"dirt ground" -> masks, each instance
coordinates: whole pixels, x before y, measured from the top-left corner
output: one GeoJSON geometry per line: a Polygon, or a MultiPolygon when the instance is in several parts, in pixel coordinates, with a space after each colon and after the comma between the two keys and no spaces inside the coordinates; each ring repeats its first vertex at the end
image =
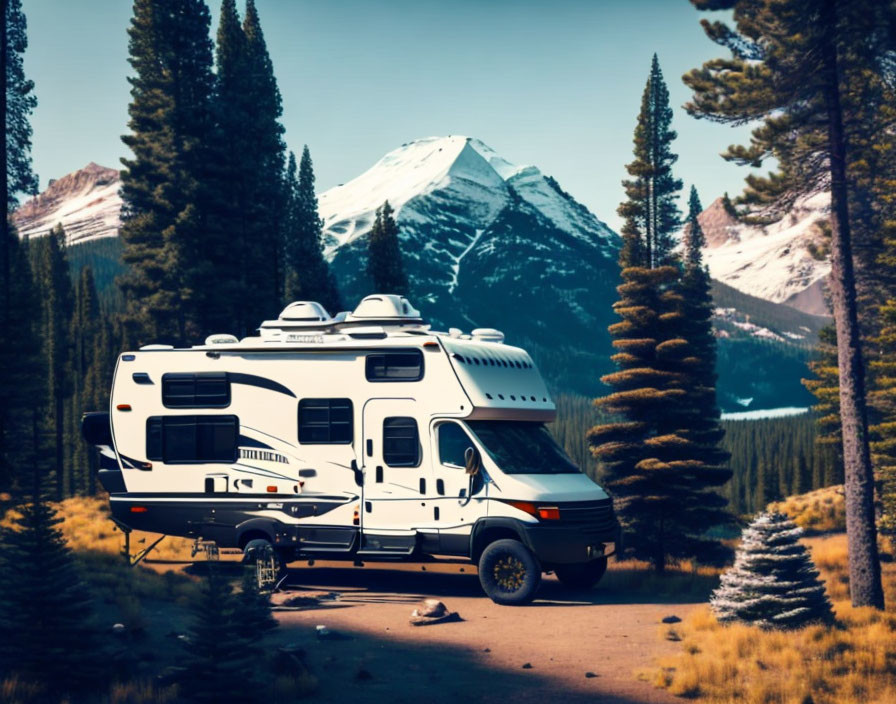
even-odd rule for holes
{"type": "Polygon", "coordinates": [[[337,562],[318,562],[312,567],[297,563],[291,566],[285,589],[274,597],[280,624],[273,637],[280,644],[292,643],[306,651],[306,660],[321,682],[315,702],[508,702],[543,702],[561,698],[564,704],[604,702],[608,704],[670,702],[675,698],[636,677],[637,670],[652,666],[655,657],[674,650],[678,644],[659,638],[660,620],[669,614],[684,618],[694,604],[620,602],[625,596],[600,590],[572,592],[547,576],[536,601],[528,607],[499,607],[482,594],[473,565],[441,565],[369,564],[363,568],[337,562]],[[463,620],[415,627],[409,623],[410,613],[423,598],[439,598],[463,620]],[[315,632],[318,625],[326,626],[331,635],[321,640],[315,632]]]}

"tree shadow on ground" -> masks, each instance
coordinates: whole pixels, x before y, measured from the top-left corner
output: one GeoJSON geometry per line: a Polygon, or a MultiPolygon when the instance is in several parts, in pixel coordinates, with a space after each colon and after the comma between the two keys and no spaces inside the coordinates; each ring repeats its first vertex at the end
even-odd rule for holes
{"type": "Polygon", "coordinates": [[[527,669],[514,670],[488,663],[490,653],[483,650],[459,647],[441,642],[407,641],[373,637],[365,633],[343,631],[339,639],[318,639],[312,626],[305,623],[286,623],[282,622],[273,636],[277,643],[301,647],[305,652],[305,660],[319,681],[319,689],[312,697],[315,702],[369,704],[454,704],[466,702],[534,704],[559,699],[566,704],[642,704],[646,701],[661,701],[660,694],[644,699],[608,693],[600,677],[588,677],[582,671],[580,687],[566,686],[559,676],[551,676],[550,662],[527,669]]]}
{"type": "MultiPolygon", "coordinates": [[[[348,563],[344,566],[292,567],[280,589],[289,590],[303,589],[339,591],[341,603],[415,603],[425,597],[447,598],[454,597],[485,597],[474,568],[467,568],[473,572],[455,573],[392,568],[380,563],[375,566],[355,567],[348,563]]],[[[718,577],[684,572],[659,576],[636,569],[611,569],[599,585],[590,590],[569,589],[552,577],[545,577],[535,602],[539,606],[567,606],[604,604],[703,603],[718,583],[718,577]]]]}

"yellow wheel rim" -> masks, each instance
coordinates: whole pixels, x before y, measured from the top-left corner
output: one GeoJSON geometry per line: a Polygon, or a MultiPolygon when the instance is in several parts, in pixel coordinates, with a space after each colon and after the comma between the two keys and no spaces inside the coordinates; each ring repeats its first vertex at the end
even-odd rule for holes
{"type": "Polygon", "coordinates": [[[503,591],[508,592],[512,592],[516,591],[523,586],[526,574],[526,568],[523,562],[517,558],[512,556],[508,556],[500,559],[496,562],[493,568],[493,575],[497,586],[503,591]]]}

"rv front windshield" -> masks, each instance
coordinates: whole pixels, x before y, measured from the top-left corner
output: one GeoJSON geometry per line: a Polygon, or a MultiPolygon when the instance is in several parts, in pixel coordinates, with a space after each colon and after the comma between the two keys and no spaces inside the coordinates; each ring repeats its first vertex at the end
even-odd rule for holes
{"type": "Polygon", "coordinates": [[[503,473],[511,474],[557,474],[576,473],[580,471],[555,441],[543,424],[534,422],[478,420],[480,421],[465,421],[503,473]]]}

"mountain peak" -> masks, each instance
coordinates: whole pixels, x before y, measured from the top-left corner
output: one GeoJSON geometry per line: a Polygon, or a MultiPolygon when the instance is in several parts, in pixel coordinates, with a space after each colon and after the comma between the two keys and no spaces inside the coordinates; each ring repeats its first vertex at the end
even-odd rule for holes
{"type": "Polygon", "coordinates": [[[490,222],[507,204],[513,193],[521,197],[559,228],[572,231],[574,235],[609,242],[615,241],[615,233],[569,196],[556,190],[537,167],[515,165],[479,139],[461,135],[423,137],[403,144],[384,156],[368,170],[353,180],[324,192],[318,199],[330,256],[338,248],[366,234],[372,225],[376,209],[388,199],[399,219],[412,220],[416,217],[412,208],[406,211],[404,207],[420,198],[439,193],[449,207],[445,217],[450,213],[450,204],[462,202],[474,208],[476,222],[490,222]]]}
{"type": "Polygon", "coordinates": [[[24,203],[12,216],[20,237],[25,238],[45,235],[59,223],[64,227],[68,244],[86,240],[117,235],[120,222],[121,199],[119,195],[120,177],[119,171],[90,162],[84,167],[53,181],[45,191],[24,203]]]}

